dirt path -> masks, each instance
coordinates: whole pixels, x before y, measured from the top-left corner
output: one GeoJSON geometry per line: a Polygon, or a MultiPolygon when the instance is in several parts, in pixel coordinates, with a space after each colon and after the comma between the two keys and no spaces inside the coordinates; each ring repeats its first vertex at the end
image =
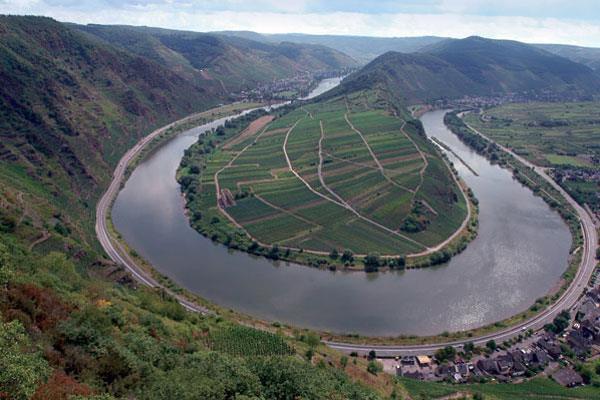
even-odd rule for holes
{"type": "Polygon", "coordinates": [[[266,115],[259,118],[253,121],[238,135],[233,138],[225,144],[222,148],[225,149],[230,149],[231,147],[241,143],[248,138],[253,136],[257,133],[275,118],[271,115],[266,115]]]}
{"type": "Polygon", "coordinates": [[[334,155],[328,152],[324,151],[324,154],[331,158],[339,161],[342,162],[358,166],[366,168],[378,170],[379,169],[375,166],[370,165],[353,161],[351,160],[341,158],[334,155]]]}
{"type": "Polygon", "coordinates": [[[404,130],[406,123],[404,120],[400,130],[404,135],[413,145],[416,149],[420,155],[423,161],[424,165],[419,172],[420,178],[420,182],[414,190],[412,200],[414,201],[415,196],[419,191],[424,181],[424,175],[427,168],[429,164],[426,156],[420,148],[416,143],[404,130]]]}
{"type": "MultiPolygon", "coordinates": [[[[380,171],[381,175],[389,182],[393,185],[414,194],[413,195],[413,198],[416,193],[417,192],[400,184],[396,182],[385,174],[385,169],[381,163],[368,143],[368,142],[360,130],[357,129],[348,118],[348,112],[344,113],[344,117],[347,123],[352,130],[359,135],[377,166],[380,171]]],[[[346,107],[348,111],[350,109],[346,100],[346,107]]]]}
{"type": "Polygon", "coordinates": [[[344,204],[348,209],[352,207],[341,197],[336,193],[326,184],[322,173],[323,161],[323,157],[322,142],[324,138],[324,131],[322,121],[319,121],[320,127],[320,138],[318,142],[318,148],[319,162],[317,171],[319,180],[322,186],[333,196],[340,202],[344,204]]]}
{"type": "Polygon", "coordinates": [[[319,224],[307,219],[288,210],[278,206],[268,201],[262,197],[258,195],[255,194],[254,197],[262,202],[268,206],[288,215],[292,216],[310,225],[312,225],[316,227],[322,227],[319,224]]]}
{"type": "MultiPolygon", "coordinates": [[[[224,166],[216,172],[213,178],[215,186],[217,200],[217,204],[219,208],[223,213],[228,215],[225,210],[220,207],[221,191],[218,177],[219,177],[220,173],[232,166],[235,161],[250,147],[254,145],[266,130],[266,124],[265,124],[261,133],[250,143],[246,146],[239,152],[224,166]]],[[[232,220],[233,222],[233,218],[229,218],[232,220]]],[[[240,225],[236,223],[236,225],[240,225]]]]}
{"type": "Polygon", "coordinates": [[[287,144],[291,133],[300,121],[300,118],[288,131],[286,134],[283,145],[283,150],[286,161],[290,170],[312,193],[333,203],[345,208],[354,214],[359,218],[393,235],[401,238],[422,248],[428,249],[428,247],[379,223],[364,216],[346,203],[335,200],[317,191],[299,174],[295,171],[293,167],[287,151],[287,144]]]}
{"type": "Polygon", "coordinates": [[[49,232],[44,230],[42,233],[41,237],[40,237],[33,242],[29,245],[29,251],[32,251],[35,246],[42,243],[50,238],[50,236],[49,232]]]}

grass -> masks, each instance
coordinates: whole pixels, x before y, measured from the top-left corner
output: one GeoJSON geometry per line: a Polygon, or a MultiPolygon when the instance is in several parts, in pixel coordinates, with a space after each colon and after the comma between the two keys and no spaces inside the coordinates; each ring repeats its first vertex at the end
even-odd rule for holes
{"type": "Polygon", "coordinates": [[[600,103],[594,102],[579,102],[577,103],[544,103],[508,104],[485,110],[483,119],[474,114],[467,116],[467,122],[497,142],[512,148],[535,164],[548,167],[566,164],[578,166],[592,166],[583,156],[600,156],[600,103]]]}
{"type": "Polygon", "coordinates": [[[587,203],[593,211],[600,214],[600,199],[597,195],[600,179],[597,172],[600,168],[600,102],[569,102],[567,103],[546,103],[508,104],[486,110],[482,116],[475,114],[467,115],[466,120],[469,124],[500,144],[505,145],[535,164],[553,169],[553,173],[558,183],[581,204],[587,203]]]}
{"type": "Polygon", "coordinates": [[[471,384],[457,385],[420,381],[404,378],[399,378],[399,380],[409,393],[413,399],[434,399],[459,393],[472,395],[477,394],[483,395],[483,398],[499,400],[526,399],[544,400],[548,399],[589,399],[598,398],[598,389],[593,387],[565,388],[547,378],[540,377],[518,384],[495,384],[491,383],[483,384],[471,384]]]}
{"type": "MultiPolygon", "coordinates": [[[[195,228],[207,236],[245,250],[253,240],[266,249],[275,246],[305,253],[326,255],[335,248],[340,253],[346,248],[359,255],[375,253],[387,256],[408,255],[419,252],[444,240],[458,229],[466,216],[466,204],[449,170],[436,150],[423,135],[405,125],[405,120],[391,115],[387,106],[377,106],[363,96],[348,96],[279,112],[276,118],[261,130],[239,142],[235,139],[250,121],[229,130],[221,137],[214,135],[191,147],[180,171],[180,176],[191,176],[192,198],[188,197],[188,209],[204,215],[194,223],[195,228]],[[230,192],[234,201],[228,201],[221,211],[217,206],[214,180],[216,173],[220,188],[230,192]],[[420,219],[423,223],[420,230],[404,230],[406,218],[420,219]],[[196,165],[200,173],[190,175],[188,165],[196,165]],[[424,204],[419,215],[415,215],[416,204],[424,204]],[[222,145],[235,140],[235,146],[222,145]]],[[[303,256],[293,260],[302,262],[303,256]]]]}

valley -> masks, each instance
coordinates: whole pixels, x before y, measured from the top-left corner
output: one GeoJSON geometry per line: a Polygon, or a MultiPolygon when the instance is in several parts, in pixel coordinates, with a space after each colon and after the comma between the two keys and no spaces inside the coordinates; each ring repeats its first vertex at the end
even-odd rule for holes
{"type": "MultiPolygon", "coordinates": [[[[41,16],[0,15],[0,347],[0,400],[325,399],[431,399],[596,398],[600,384],[600,295],[598,262],[600,81],[597,49],[563,44],[534,44],[472,35],[461,39],[440,36],[380,37],[238,31],[235,17],[214,21],[215,32],[179,30],[180,18],[173,29],[119,24],[123,15],[141,15],[146,8],[160,10],[164,4],[127,6],[107,25],[92,24],[91,1],[72,23],[41,16]]],[[[265,30],[289,32],[296,11],[289,10],[265,30]]],[[[199,4],[191,3],[180,8],[180,17],[199,4]]],[[[358,21],[344,14],[349,27],[358,21]]]]}

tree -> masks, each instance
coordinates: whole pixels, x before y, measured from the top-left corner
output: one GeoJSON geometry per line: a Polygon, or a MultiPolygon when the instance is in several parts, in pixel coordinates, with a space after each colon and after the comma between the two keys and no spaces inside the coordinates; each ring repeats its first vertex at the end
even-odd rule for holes
{"type": "Polygon", "coordinates": [[[486,343],[486,347],[491,351],[492,351],[496,350],[497,346],[496,342],[494,340],[490,340],[486,343]]]}
{"type": "Polygon", "coordinates": [[[307,343],[310,348],[316,348],[320,343],[320,337],[316,334],[312,332],[311,332],[307,334],[305,338],[305,342],[307,343]]]}
{"type": "Polygon", "coordinates": [[[368,254],[364,259],[365,271],[368,272],[373,272],[377,271],[380,265],[380,259],[379,255],[375,254],[368,254]]]}
{"type": "Polygon", "coordinates": [[[329,255],[329,256],[331,259],[336,260],[339,256],[338,250],[334,248],[335,249],[332,249],[329,255]]]}
{"type": "Polygon", "coordinates": [[[465,353],[471,353],[474,351],[475,347],[473,342],[468,342],[464,344],[463,349],[465,353]]]}
{"type": "Polygon", "coordinates": [[[278,260],[279,258],[279,248],[276,244],[272,246],[267,256],[272,259],[274,260],[278,260]]]}
{"type": "Polygon", "coordinates": [[[376,362],[375,360],[371,360],[368,364],[367,369],[368,372],[374,375],[377,375],[377,373],[382,371],[382,367],[381,367],[380,363],[376,362]]]}
{"type": "Polygon", "coordinates": [[[375,350],[370,350],[368,354],[368,359],[371,360],[372,360],[376,358],[376,354],[375,350]]]}
{"type": "Polygon", "coordinates": [[[454,347],[450,346],[447,346],[442,349],[439,349],[435,354],[435,358],[440,362],[448,361],[449,360],[453,360],[456,354],[456,351],[454,347]]]}
{"type": "Polygon", "coordinates": [[[60,371],[56,371],[46,383],[37,388],[37,389],[31,400],[70,399],[74,396],[79,396],[86,398],[93,393],[92,389],[87,385],[79,383],[73,378],[60,371]]]}
{"type": "Polygon", "coordinates": [[[347,249],[343,252],[341,259],[342,262],[347,263],[352,263],[354,260],[353,252],[347,249]]]}
{"type": "Polygon", "coordinates": [[[567,310],[563,310],[556,316],[551,324],[547,324],[545,327],[546,330],[558,334],[562,333],[569,325],[570,321],[570,315],[567,310]]]}
{"type": "Polygon", "coordinates": [[[0,398],[19,400],[28,400],[34,393],[38,384],[48,376],[49,370],[47,363],[39,352],[33,350],[23,327],[20,322],[16,320],[8,323],[4,323],[0,322],[0,354],[0,398]]]}
{"type": "Polygon", "coordinates": [[[344,370],[346,368],[348,361],[348,357],[345,355],[343,355],[340,359],[340,364],[344,370]]]}

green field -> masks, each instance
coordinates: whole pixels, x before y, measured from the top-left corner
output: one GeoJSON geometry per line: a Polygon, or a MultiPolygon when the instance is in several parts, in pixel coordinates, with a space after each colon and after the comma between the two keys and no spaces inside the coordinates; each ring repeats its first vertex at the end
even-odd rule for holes
{"type": "Polygon", "coordinates": [[[467,123],[480,130],[497,142],[511,148],[531,161],[538,165],[551,167],[557,165],[594,166],[592,159],[600,157],[600,102],[580,102],[578,103],[549,103],[507,104],[489,109],[484,111],[483,115],[471,114],[466,117],[467,123]]]}
{"type": "Polygon", "coordinates": [[[391,256],[418,253],[443,241],[458,229],[466,216],[467,205],[447,166],[437,151],[412,123],[407,125],[404,119],[393,116],[373,93],[358,93],[296,108],[284,113],[251,134],[244,130],[249,122],[229,130],[220,138],[209,139],[213,146],[207,156],[205,140],[190,149],[180,174],[189,176],[190,166],[195,164],[201,172],[193,177],[194,192],[187,208],[205,215],[195,221],[195,228],[217,240],[236,245],[246,234],[262,246],[271,246],[314,254],[326,255],[334,249],[341,253],[345,248],[356,254],[376,253],[391,256]],[[222,200],[221,209],[217,207],[217,196],[222,200]]]}
{"type": "Polygon", "coordinates": [[[472,113],[466,116],[466,122],[497,142],[508,147],[537,165],[552,168],[553,177],[581,204],[587,203],[596,213],[600,213],[600,171],[600,102],[579,102],[577,103],[546,103],[508,104],[486,110],[481,115],[472,113]]]}
{"type": "Polygon", "coordinates": [[[461,393],[463,395],[453,398],[467,398],[466,394],[473,395],[478,394],[484,399],[504,400],[523,399],[548,400],[553,399],[594,399],[598,398],[598,388],[590,386],[575,388],[565,388],[547,378],[537,378],[518,384],[495,384],[491,383],[483,384],[477,384],[455,385],[450,384],[419,381],[400,377],[400,381],[414,399],[429,399],[448,398],[453,395],[461,393]]]}

